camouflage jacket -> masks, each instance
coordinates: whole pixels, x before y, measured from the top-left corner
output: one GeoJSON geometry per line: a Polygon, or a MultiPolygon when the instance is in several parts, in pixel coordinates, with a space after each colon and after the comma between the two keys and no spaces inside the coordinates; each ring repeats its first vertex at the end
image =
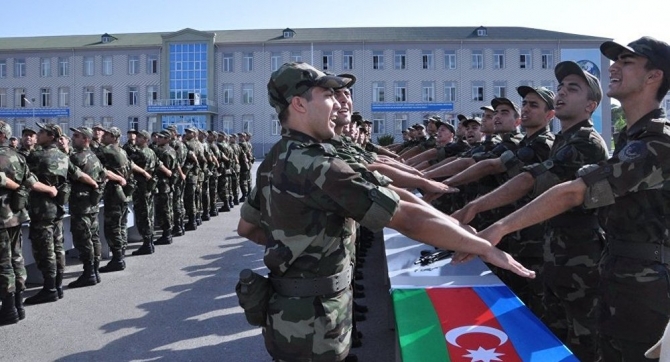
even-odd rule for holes
{"type": "Polygon", "coordinates": [[[149,147],[141,147],[137,146],[129,157],[132,162],[146,171],[153,177],[148,180],[144,177],[140,175],[135,178],[136,180],[137,189],[143,192],[153,192],[156,184],[156,170],[161,164],[153,150],[149,147]]]}
{"type": "Polygon", "coordinates": [[[105,203],[112,202],[129,202],[135,185],[132,169],[133,162],[128,157],[125,151],[117,144],[111,144],[100,147],[98,156],[101,162],[106,169],[122,177],[126,180],[126,185],[122,187],[116,182],[108,182],[105,188],[105,203]]]}
{"type": "Polygon", "coordinates": [[[221,160],[222,166],[225,169],[222,171],[226,173],[224,174],[230,174],[231,172],[230,168],[232,164],[233,152],[233,151],[228,142],[217,142],[217,147],[219,148],[221,155],[226,157],[228,159],[224,161],[222,156],[221,160]]]}
{"type": "Polygon", "coordinates": [[[21,188],[15,191],[0,187],[0,228],[8,228],[17,226],[29,220],[28,212],[25,207],[25,203],[27,200],[27,190],[38,181],[30,171],[23,156],[17,152],[6,143],[0,145],[0,170],[6,178],[10,179],[19,184],[21,188]]]}
{"type": "Polygon", "coordinates": [[[185,144],[182,141],[174,139],[176,140],[171,140],[169,144],[175,151],[177,158],[178,165],[182,167],[183,168],[187,157],[188,151],[185,144]]]}
{"type": "Polygon", "coordinates": [[[458,140],[437,148],[437,155],[436,159],[430,161],[431,165],[442,161],[445,159],[462,154],[463,154],[473,147],[462,138],[459,138],[458,140]]]}
{"type": "Polygon", "coordinates": [[[179,176],[177,171],[178,163],[176,152],[169,144],[165,144],[156,148],[156,155],[160,163],[173,173],[171,177],[169,177],[160,171],[156,172],[157,183],[156,190],[157,193],[168,193],[173,191],[173,186],[179,176]]]}
{"type": "Polygon", "coordinates": [[[102,195],[106,181],[106,170],[98,158],[89,147],[83,149],[74,149],[72,154],[69,156],[70,162],[76,166],[98,183],[99,189],[94,189],[89,185],[77,180],[72,180],[72,189],[69,201],[70,214],[88,214],[98,212],[98,204],[102,195]]]}

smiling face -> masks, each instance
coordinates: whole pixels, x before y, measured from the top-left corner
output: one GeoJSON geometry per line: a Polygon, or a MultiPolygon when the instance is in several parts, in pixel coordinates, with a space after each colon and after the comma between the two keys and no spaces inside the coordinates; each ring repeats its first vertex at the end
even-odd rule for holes
{"type": "Polygon", "coordinates": [[[641,93],[646,85],[647,78],[651,72],[660,72],[660,70],[649,70],[645,69],[648,60],[645,58],[632,53],[628,51],[624,51],[613,64],[609,67],[610,78],[610,82],[607,95],[621,101],[632,95],[641,93]]]}
{"type": "Polygon", "coordinates": [[[317,87],[313,87],[310,91],[310,97],[305,97],[299,96],[300,100],[298,100],[304,112],[305,120],[302,124],[301,131],[320,141],[327,140],[334,136],[335,121],[338,117],[338,113],[341,107],[339,103],[335,98],[335,92],[331,89],[317,87]]]}
{"type": "Polygon", "coordinates": [[[554,99],[555,110],[555,114],[562,122],[582,121],[588,119],[593,111],[597,106],[596,102],[589,99],[589,89],[585,80],[581,77],[577,75],[572,74],[565,77],[560,83],[557,88],[557,92],[554,99]]]}
{"type": "Polygon", "coordinates": [[[336,126],[342,126],[347,125],[351,123],[351,118],[353,106],[353,102],[351,97],[351,93],[350,89],[346,88],[342,88],[335,91],[335,97],[340,104],[340,108],[337,113],[335,121],[336,126]]]}

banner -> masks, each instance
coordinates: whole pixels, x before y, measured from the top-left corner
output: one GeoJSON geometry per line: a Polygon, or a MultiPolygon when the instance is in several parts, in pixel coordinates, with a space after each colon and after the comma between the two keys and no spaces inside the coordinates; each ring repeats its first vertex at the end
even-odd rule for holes
{"type": "Polygon", "coordinates": [[[506,286],[487,286],[481,287],[410,289],[400,289],[392,291],[400,353],[403,361],[440,362],[452,361],[457,362],[490,362],[494,361],[511,362],[570,362],[578,360],[521,302],[506,286]]]}

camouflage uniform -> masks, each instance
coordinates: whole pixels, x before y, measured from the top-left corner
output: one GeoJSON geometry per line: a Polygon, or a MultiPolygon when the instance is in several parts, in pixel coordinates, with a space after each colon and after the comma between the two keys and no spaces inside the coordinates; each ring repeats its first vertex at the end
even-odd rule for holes
{"type": "Polygon", "coordinates": [[[239,139],[238,146],[240,150],[239,157],[239,161],[240,169],[238,179],[239,186],[241,197],[239,201],[243,202],[246,198],[250,190],[247,181],[250,177],[251,167],[249,155],[250,149],[249,151],[248,145],[244,139],[244,135],[240,133],[238,136],[239,139]]]}
{"type": "Polygon", "coordinates": [[[160,172],[157,173],[157,182],[155,198],[156,209],[161,210],[156,216],[156,224],[162,229],[164,234],[171,232],[173,228],[173,200],[176,181],[180,177],[177,170],[178,164],[176,151],[168,144],[156,147],[156,154],[161,163],[172,172],[171,178],[160,172]]]}
{"type": "Polygon", "coordinates": [[[208,147],[213,161],[216,160],[216,162],[210,162],[210,168],[209,189],[204,192],[209,192],[209,216],[214,216],[218,215],[218,211],[216,207],[218,186],[219,172],[219,167],[216,166],[220,159],[220,152],[215,142],[210,142],[208,141],[205,145],[208,147]]]}
{"type": "MultiPolygon", "coordinates": [[[[374,230],[379,230],[390,220],[397,206],[398,197],[395,193],[367,182],[338,157],[333,146],[319,143],[304,134],[284,128],[282,138],[270,151],[258,169],[256,186],[241,211],[243,219],[265,228],[268,239],[264,260],[273,278],[318,278],[332,275],[350,268],[354,219],[374,230]]],[[[350,349],[352,318],[352,299],[351,287],[340,292],[318,296],[292,297],[277,292],[272,295],[269,305],[267,324],[263,329],[266,347],[274,358],[290,361],[340,361],[346,357],[350,349]]]]}
{"type": "Polygon", "coordinates": [[[233,133],[230,138],[230,148],[231,146],[233,156],[231,166],[230,192],[232,201],[235,205],[239,204],[238,192],[239,188],[239,176],[241,168],[240,163],[241,155],[240,157],[241,150],[239,146],[236,142],[236,137],[233,133]]]}
{"type": "MultiPolygon", "coordinates": [[[[11,318],[3,313],[0,317],[0,325],[4,323],[14,323],[25,316],[23,308],[19,307],[22,301],[21,293],[25,290],[25,283],[27,275],[22,254],[22,241],[21,224],[29,220],[25,204],[27,200],[27,194],[26,190],[37,182],[35,176],[31,174],[23,157],[14,150],[6,142],[0,145],[0,187],[0,211],[3,216],[0,225],[0,296],[3,306],[15,305],[16,311],[2,311],[16,316],[11,318]],[[7,178],[21,184],[21,189],[14,191],[4,188],[5,182],[7,178]],[[5,298],[15,298],[11,302],[5,298]]],[[[7,136],[11,136],[11,128],[5,123],[3,133],[7,136]]]]}
{"type": "Polygon", "coordinates": [[[669,188],[670,160],[670,124],[663,109],[656,109],[644,116],[630,127],[622,130],[616,142],[613,157],[593,170],[587,171],[581,178],[587,184],[584,206],[588,209],[598,208],[598,216],[605,230],[607,244],[599,267],[603,296],[600,304],[598,324],[603,361],[616,360],[644,360],[643,355],[661,336],[670,316],[670,269],[668,265],[670,258],[669,223],[668,219],[670,200],[669,188]]]}
{"type": "Polygon", "coordinates": [[[147,146],[142,147],[138,146],[134,146],[134,152],[129,157],[135,164],[142,168],[153,177],[148,180],[143,176],[136,177],[136,187],[132,195],[133,203],[133,210],[135,217],[135,223],[139,233],[142,237],[145,244],[150,244],[154,237],[154,193],[156,185],[156,170],[161,164],[153,150],[147,146]]]}
{"type": "MultiPolygon", "coordinates": [[[[194,230],[197,228],[196,221],[197,208],[196,199],[197,199],[198,179],[201,172],[200,163],[204,158],[202,154],[200,145],[195,138],[185,142],[186,147],[188,151],[188,156],[183,170],[186,175],[185,185],[183,199],[185,215],[188,220],[186,226],[186,230],[194,230]]],[[[196,128],[191,132],[197,132],[196,128]]]]}
{"type": "MultiPolygon", "coordinates": [[[[116,182],[108,182],[104,191],[104,233],[105,237],[113,256],[112,261],[105,267],[100,269],[101,272],[121,270],[125,268],[124,254],[127,246],[127,224],[128,208],[131,198],[134,186],[134,180],[132,172],[132,161],[128,159],[126,152],[117,144],[109,144],[100,148],[100,153],[99,158],[106,169],[122,177],[126,180],[126,185],[122,186],[116,182]]],[[[113,127],[109,130],[118,137],[118,128],[113,127]]]]}
{"type": "MultiPolygon", "coordinates": [[[[544,282],[545,286],[544,295],[545,315],[542,319],[549,328],[582,360],[595,360],[596,316],[596,307],[599,301],[597,267],[603,247],[603,233],[599,225],[594,212],[580,208],[574,208],[549,220],[548,219],[544,242],[544,282]]],[[[548,159],[542,163],[525,167],[535,178],[535,188],[531,194],[534,198],[556,184],[574,179],[577,171],[584,165],[600,163],[608,158],[606,144],[588,119],[569,128],[558,133],[548,159]]]]}
{"type": "Polygon", "coordinates": [[[200,148],[200,151],[203,157],[201,164],[201,169],[198,178],[196,193],[197,217],[199,222],[209,220],[209,208],[210,204],[209,189],[209,182],[212,171],[213,162],[211,159],[211,152],[205,140],[197,140],[200,148]]]}
{"type": "Polygon", "coordinates": [[[224,204],[220,210],[221,211],[229,211],[233,206],[231,201],[232,199],[230,191],[230,181],[232,172],[231,169],[233,155],[233,151],[228,142],[224,139],[221,141],[217,142],[221,157],[220,162],[220,174],[218,182],[218,191],[219,197],[224,204]]]}
{"type": "MultiPolygon", "coordinates": [[[[184,231],[184,224],[185,220],[184,216],[185,212],[184,203],[184,197],[185,182],[178,174],[174,185],[172,198],[173,202],[173,218],[174,216],[173,236],[183,235],[184,231]]],[[[181,168],[183,173],[187,174],[186,165],[186,160],[188,152],[186,145],[181,141],[177,139],[170,140],[170,145],[175,151],[177,158],[177,165],[181,168]]]]}

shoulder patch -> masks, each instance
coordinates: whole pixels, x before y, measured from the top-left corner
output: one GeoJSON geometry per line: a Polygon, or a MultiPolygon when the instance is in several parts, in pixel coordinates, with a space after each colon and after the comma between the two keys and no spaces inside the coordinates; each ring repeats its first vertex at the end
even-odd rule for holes
{"type": "Polygon", "coordinates": [[[645,142],[641,141],[631,141],[619,152],[618,156],[621,161],[626,162],[633,162],[638,159],[647,157],[648,151],[645,142]]]}
{"type": "Polygon", "coordinates": [[[555,159],[561,162],[565,162],[573,160],[575,156],[575,152],[573,148],[574,147],[568,146],[570,147],[564,147],[556,153],[555,159]]]}

